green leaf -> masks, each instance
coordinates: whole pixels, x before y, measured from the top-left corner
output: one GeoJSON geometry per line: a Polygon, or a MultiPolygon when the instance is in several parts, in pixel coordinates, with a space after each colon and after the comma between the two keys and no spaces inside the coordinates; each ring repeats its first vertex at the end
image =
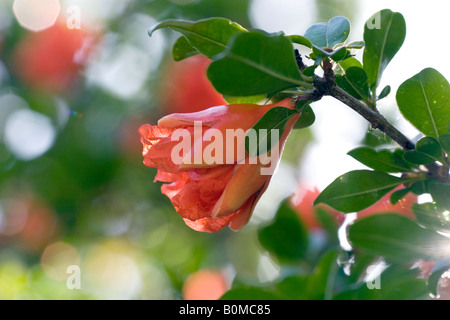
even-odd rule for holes
{"type": "Polygon", "coordinates": [[[354,41],[350,43],[345,46],[349,49],[361,49],[365,46],[365,42],[363,41],[354,41]]]}
{"type": "Polygon", "coordinates": [[[297,121],[294,126],[294,129],[301,129],[306,128],[314,124],[315,120],[315,116],[314,112],[310,106],[307,106],[302,112],[300,117],[297,121]]]}
{"type": "Polygon", "coordinates": [[[313,25],[308,28],[304,36],[310,40],[312,44],[320,48],[331,48],[336,45],[345,42],[349,35],[350,31],[350,23],[348,19],[342,16],[338,16],[333,18],[327,22],[319,23],[313,25]]]}
{"type": "Polygon", "coordinates": [[[301,300],[317,300],[330,299],[333,292],[334,278],[339,268],[337,261],[339,251],[335,250],[331,250],[323,256],[312,274],[305,276],[293,276],[286,278],[277,284],[276,288],[280,294],[286,299],[301,300]]]}
{"type": "Polygon", "coordinates": [[[289,35],[285,37],[289,38],[293,43],[299,44],[305,46],[309,48],[312,48],[312,44],[311,42],[308,38],[298,35],[289,35]]]}
{"type": "Polygon", "coordinates": [[[349,240],[353,247],[364,250],[368,253],[378,255],[384,257],[387,261],[400,262],[411,262],[419,259],[430,260],[442,257],[450,243],[449,239],[433,231],[422,228],[414,221],[406,217],[395,214],[378,214],[366,218],[358,219],[354,224],[349,227],[349,240]]]}
{"type": "Polygon", "coordinates": [[[391,204],[395,205],[397,203],[411,191],[410,188],[403,188],[395,191],[391,194],[390,199],[391,204]]]}
{"type": "Polygon", "coordinates": [[[444,160],[440,143],[435,138],[429,137],[422,137],[416,144],[416,150],[419,152],[426,154],[437,161],[445,162],[444,161],[444,160]]]}
{"type": "Polygon", "coordinates": [[[254,96],[237,97],[233,96],[224,96],[225,101],[229,104],[258,104],[262,102],[267,101],[268,99],[266,95],[256,95],[254,96]]]}
{"type": "Polygon", "coordinates": [[[365,136],[363,139],[362,143],[367,146],[373,147],[377,147],[385,145],[391,145],[392,143],[392,139],[384,133],[379,130],[376,130],[372,129],[369,125],[369,127],[365,136]]]}
{"type": "MultiPolygon", "coordinates": [[[[210,18],[208,19],[200,20],[196,22],[179,20],[167,20],[159,23],[152,27],[147,33],[151,36],[153,32],[159,29],[168,27],[184,35],[187,39],[190,46],[194,48],[207,57],[211,58],[225,50],[230,39],[235,35],[246,31],[243,27],[224,18],[210,18]]],[[[183,47],[183,52],[187,52],[186,43],[178,44],[178,51],[181,44],[183,47]]]]}
{"type": "Polygon", "coordinates": [[[242,33],[233,38],[228,49],[211,64],[208,70],[208,76],[217,91],[225,95],[236,96],[245,96],[271,93],[273,94],[292,87],[307,85],[302,79],[296,63],[294,52],[292,44],[286,37],[281,34],[268,34],[261,31],[252,31],[254,32],[242,33]]]}
{"type": "Polygon", "coordinates": [[[439,137],[439,141],[443,150],[450,156],[450,133],[446,134],[444,134],[439,137]]]}
{"type": "Polygon", "coordinates": [[[267,289],[263,288],[244,286],[237,286],[239,287],[233,288],[224,294],[219,300],[281,300],[282,298],[275,293],[267,289]]]}
{"type": "Polygon", "coordinates": [[[199,51],[190,45],[186,37],[182,36],[183,37],[178,38],[173,47],[172,54],[174,60],[176,61],[180,61],[186,58],[199,54],[199,51]]]}
{"type": "Polygon", "coordinates": [[[334,61],[338,62],[346,59],[349,55],[350,54],[346,47],[342,47],[338,49],[337,49],[333,52],[332,52],[330,56],[334,61]]]}
{"type": "Polygon", "coordinates": [[[419,224],[429,229],[437,231],[448,232],[450,231],[450,214],[444,214],[443,210],[439,208],[436,204],[432,203],[424,203],[422,204],[413,204],[412,210],[416,217],[419,224]]]}
{"type": "Polygon", "coordinates": [[[351,67],[356,67],[363,68],[363,66],[360,61],[355,58],[351,57],[349,58],[339,62],[339,64],[342,68],[344,71],[351,67]]]}
{"type": "Polygon", "coordinates": [[[354,66],[352,66],[345,70],[345,76],[337,76],[336,79],[337,82],[340,87],[356,98],[360,100],[368,100],[370,93],[367,80],[367,75],[364,69],[354,66]]]}
{"type": "Polygon", "coordinates": [[[441,183],[436,181],[432,181],[434,182],[429,183],[428,187],[429,191],[433,198],[437,206],[448,211],[450,211],[450,185],[448,184],[441,183]]]}
{"type": "Polygon", "coordinates": [[[311,53],[318,57],[316,58],[328,57],[332,58],[334,61],[338,62],[346,59],[349,55],[350,54],[346,47],[340,47],[334,50],[327,48],[323,49],[317,46],[313,45],[313,53],[311,53]]]}
{"type": "Polygon", "coordinates": [[[395,173],[396,172],[407,172],[412,168],[407,162],[403,160],[402,156],[403,152],[399,149],[392,151],[387,149],[375,150],[371,148],[367,147],[361,147],[352,150],[347,154],[367,166],[375,170],[380,171],[395,173]]]}
{"type": "Polygon", "coordinates": [[[449,132],[450,118],[450,87],[448,82],[437,70],[430,68],[423,70],[418,74],[407,80],[399,87],[396,97],[399,108],[404,117],[418,129],[426,135],[437,138],[449,132]]]}
{"type": "Polygon", "coordinates": [[[286,126],[289,121],[296,112],[295,110],[283,107],[276,107],[269,110],[253,127],[251,132],[247,133],[247,136],[245,146],[247,152],[252,156],[258,156],[267,152],[277,145],[283,134],[286,126]],[[272,130],[278,131],[278,139],[274,142],[272,136],[272,130]],[[256,133],[257,141],[256,146],[250,137],[252,133],[256,133]]]}
{"type": "Polygon", "coordinates": [[[406,34],[406,23],[401,13],[393,12],[387,8],[375,14],[366,22],[364,32],[365,50],[364,48],[363,62],[364,68],[367,73],[370,88],[377,88],[384,70],[403,44],[406,34]]]}
{"type": "Polygon", "coordinates": [[[409,300],[420,299],[426,297],[428,290],[425,281],[422,279],[417,279],[417,271],[401,265],[391,265],[379,275],[380,286],[378,290],[378,288],[369,289],[367,283],[362,283],[355,289],[345,291],[335,297],[335,300],[409,300]]]}
{"type": "Polygon", "coordinates": [[[429,289],[432,294],[436,296],[437,294],[437,289],[439,281],[444,273],[448,271],[450,268],[450,259],[446,259],[438,262],[436,264],[433,268],[430,275],[427,280],[428,289],[429,289]]]}
{"type": "Polygon", "coordinates": [[[388,84],[386,87],[384,87],[380,94],[379,93],[378,100],[380,100],[386,97],[390,94],[391,90],[391,88],[388,84]]]}
{"type": "Polygon", "coordinates": [[[416,165],[425,164],[429,164],[435,162],[435,159],[429,156],[428,154],[412,150],[410,151],[406,151],[403,156],[405,160],[413,164],[418,164],[416,165]]]}
{"type": "Polygon", "coordinates": [[[314,210],[315,217],[322,227],[327,233],[330,238],[330,240],[334,242],[335,243],[339,243],[338,232],[338,230],[339,226],[333,213],[330,212],[330,211],[320,207],[315,207],[314,210]]]}
{"type": "Polygon", "coordinates": [[[390,191],[407,180],[395,177],[383,172],[363,170],[357,170],[346,173],[332,182],[317,198],[314,204],[324,203],[341,212],[348,213],[360,211],[370,206],[379,200],[390,191]]]}
{"type": "Polygon", "coordinates": [[[311,77],[315,76],[315,70],[316,70],[318,66],[317,65],[307,66],[302,72],[304,76],[311,77]]]}
{"type": "Polygon", "coordinates": [[[411,192],[412,192],[417,195],[420,195],[425,193],[429,193],[429,181],[427,180],[419,180],[411,185],[410,188],[411,192]]]}
{"type": "Polygon", "coordinates": [[[297,263],[300,259],[304,258],[308,245],[308,241],[307,232],[305,228],[302,224],[296,212],[290,207],[288,198],[281,205],[277,212],[273,223],[258,230],[258,237],[262,246],[281,261],[292,263],[297,263]]]}

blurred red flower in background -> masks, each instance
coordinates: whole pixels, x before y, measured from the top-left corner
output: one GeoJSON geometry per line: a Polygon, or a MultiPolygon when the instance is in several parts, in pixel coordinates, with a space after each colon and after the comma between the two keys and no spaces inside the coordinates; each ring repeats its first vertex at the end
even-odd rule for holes
{"type": "Polygon", "coordinates": [[[309,230],[318,230],[322,229],[322,225],[320,223],[317,219],[315,213],[316,208],[321,208],[329,212],[335,219],[338,225],[342,224],[345,218],[345,214],[337,211],[323,204],[320,204],[314,207],[314,202],[320,193],[320,191],[316,188],[308,189],[302,186],[297,192],[291,199],[292,206],[297,212],[300,218],[307,228],[309,230]]]}
{"type": "Polygon", "coordinates": [[[39,32],[30,32],[23,37],[14,49],[12,63],[14,72],[24,84],[32,88],[49,92],[60,92],[69,88],[76,80],[81,67],[86,63],[89,53],[92,49],[95,42],[95,38],[90,32],[78,29],[70,30],[62,23],[58,23],[50,28],[39,32]]]}
{"type": "Polygon", "coordinates": [[[2,240],[6,242],[16,241],[20,248],[27,252],[35,254],[40,252],[52,241],[56,239],[60,231],[59,223],[55,214],[44,202],[32,195],[23,195],[13,199],[9,199],[4,205],[4,211],[3,220],[0,226],[0,234],[3,236],[2,240]]]}
{"type": "Polygon", "coordinates": [[[370,216],[374,214],[381,213],[397,213],[413,219],[415,219],[415,216],[412,211],[411,208],[414,203],[417,203],[417,196],[410,192],[398,202],[395,205],[390,202],[390,198],[391,194],[401,188],[399,187],[388,193],[381,199],[377,202],[371,206],[357,213],[357,217],[362,218],[370,216]]]}
{"type": "MultiPolygon", "coordinates": [[[[345,220],[345,214],[337,211],[323,204],[319,204],[316,206],[312,205],[320,193],[320,192],[317,188],[307,189],[301,187],[297,193],[292,197],[291,202],[293,206],[298,213],[301,219],[309,230],[320,229],[322,228],[315,215],[315,208],[321,207],[331,213],[335,218],[339,226],[345,220]]],[[[411,209],[412,205],[417,202],[417,196],[411,193],[409,193],[397,203],[395,205],[390,202],[390,195],[398,188],[391,192],[390,192],[377,202],[371,206],[357,213],[357,218],[362,218],[381,213],[397,213],[411,218],[415,217],[411,209]]]]}
{"type": "Polygon", "coordinates": [[[210,270],[199,270],[188,277],[184,283],[182,290],[182,295],[184,300],[216,300],[220,298],[229,288],[224,274],[218,271],[210,270]]]}
{"type": "Polygon", "coordinates": [[[163,71],[163,75],[160,81],[159,96],[159,100],[158,104],[165,113],[184,113],[200,111],[215,106],[227,104],[220,93],[216,91],[210,82],[206,75],[207,68],[212,61],[203,55],[197,55],[177,62],[171,60],[163,71]]]}

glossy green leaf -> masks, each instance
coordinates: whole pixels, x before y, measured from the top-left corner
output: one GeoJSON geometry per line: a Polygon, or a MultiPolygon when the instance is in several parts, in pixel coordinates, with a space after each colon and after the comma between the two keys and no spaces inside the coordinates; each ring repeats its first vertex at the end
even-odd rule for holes
{"type": "Polygon", "coordinates": [[[336,84],[342,89],[346,92],[354,97],[359,100],[363,99],[362,98],[358,93],[358,92],[354,90],[354,89],[345,77],[344,75],[337,74],[336,77],[336,84]]]}
{"type": "Polygon", "coordinates": [[[338,230],[339,226],[337,221],[336,220],[335,214],[334,214],[329,211],[319,206],[314,208],[314,211],[315,217],[322,227],[327,233],[330,240],[336,243],[339,243],[338,232],[338,230]]]}
{"type": "Polygon", "coordinates": [[[331,250],[322,257],[312,274],[304,276],[293,276],[286,278],[276,285],[276,289],[285,299],[302,300],[318,300],[331,299],[332,297],[334,282],[334,277],[338,270],[337,258],[340,252],[336,250],[331,250]]]}
{"type": "Polygon", "coordinates": [[[318,66],[316,65],[311,65],[313,66],[309,66],[304,69],[302,73],[304,73],[302,74],[308,77],[312,77],[315,76],[315,70],[316,70],[318,66]]]}
{"type": "Polygon", "coordinates": [[[419,224],[429,229],[437,231],[448,232],[450,231],[450,214],[445,214],[443,209],[440,209],[436,204],[432,203],[424,203],[422,204],[413,204],[412,210],[416,217],[419,224]]]}
{"type": "MultiPolygon", "coordinates": [[[[246,151],[252,156],[258,156],[267,152],[277,145],[283,134],[288,121],[296,114],[296,111],[288,108],[280,107],[276,107],[269,110],[252,128],[256,134],[257,140],[257,144],[255,145],[251,138],[246,139],[246,151]],[[272,136],[273,130],[276,130],[278,134],[278,138],[272,136]]],[[[246,136],[250,136],[249,132],[246,136]]]]}
{"type": "Polygon", "coordinates": [[[367,73],[370,88],[377,88],[384,70],[403,44],[406,34],[406,23],[401,13],[393,12],[387,8],[375,14],[366,22],[364,30],[364,36],[365,46],[363,58],[364,69],[367,73]]]}
{"type": "Polygon", "coordinates": [[[320,48],[331,48],[336,45],[345,42],[349,35],[350,31],[350,23],[348,19],[342,16],[338,16],[331,19],[327,22],[319,23],[313,25],[308,28],[304,35],[304,36],[310,40],[312,44],[320,48]]]}
{"type": "Polygon", "coordinates": [[[388,86],[384,87],[380,94],[379,93],[378,100],[380,100],[386,97],[390,94],[391,90],[391,86],[387,85],[388,86]]]}
{"type": "Polygon", "coordinates": [[[422,164],[429,164],[435,162],[436,160],[427,154],[413,150],[411,151],[406,151],[403,156],[405,160],[413,164],[421,165],[422,164]]]}
{"type": "Polygon", "coordinates": [[[429,181],[427,180],[419,180],[411,185],[410,188],[411,192],[412,192],[417,195],[420,195],[425,193],[429,193],[429,181]]]}
{"type": "Polygon", "coordinates": [[[365,136],[363,139],[362,143],[367,146],[374,147],[387,146],[391,146],[392,144],[392,139],[384,133],[379,130],[376,130],[372,129],[369,125],[369,127],[365,136]]]}
{"type": "Polygon", "coordinates": [[[224,294],[219,300],[282,300],[281,296],[280,296],[273,292],[267,289],[263,288],[254,287],[246,286],[237,286],[239,287],[233,288],[224,294]]]}
{"type": "Polygon", "coordinates": [[[313,45],[313,53],[316,57],[320,58],[325,57],[329,57],[333,59],[334,61],[338,62],[344,60],[349,57],[349,52],[346,47],[340,47],[334,50],[332,49],[327,48],[323,49],[315,45],[313,45]]]}
{"type": "Polygon", "coordinates": [[[314,124],[316,118],[314,112],[310,106],[307,106],[302,112],[300,117],[297,121],[294,126],[294,129],[301,129],[309,127],[314,124]]]}
{"type": "Polygon", "coordinates": [[[308,38],[298,35],[288,35],[290,36],[286,36],[294,43],[299,44],[305,46],[309,48],[312,48],[312,44],[310,40],[308,38]]]}
{"type": "Polygon", "coordinates": [[[356,67],[363,68],[363,66],[359,60],[355,58],[351,57],[349,58],[339,62],[339,64],[342,68],[344,71],[351,67],[356,67]]]}
{"type": "Polygon", "coordinates": [[[433,198],[437,206],[448,211],[450,211],[450,185],[448,184],[441,183],[436,181],[432,181],[434,182],[429,183],[428,187],[429,191],[433,198]]]}
{"type": "Polygon", "coordinates": [[[173,59],[176,61],[180,61],[186,58],[199,54],[199,51],[190,45],[186,37],[182,36],[183,37],[178,38],[173,47],[172,52],[173,59]]]}
{"type": "Polygon", "coordinates": [[[338,62],[343,60],[347,58],[349,55],[350,54],[346,47],[342,47],[340,48],[335,50],[330,56],[334,61],[338,62]]]}
{"type": "Polygon", "coordinates": [[[356,98],[360,100],[368,100],[370,93],[367,80],[367,75],[364,69],[354,66],[345,69],[345,75],[341,77],[337,77],[337,81],[338,85],[356,98]]]}
{"type": "Polygon", "coordinates": [[[411,191],[410,188],[404,188],[397,190],[393,192],[392,193],[390,197],[390,202],[395,205],[397,203],[411,191]]]}
{"type": "Polygon", "coordinates": [[[372,169],[379,171],[389,172],[393,173],[398,172],[407,172],[412,168],[407,162],[403,160],[402,156],[403,152],[398,149],[393,151],[386,149],[377,150],[367,147],[361,147],[352,150],[347,154],[372,169]]]}
{"type": "Polygon", "coordinates": [[[297,213],[290,207],[289,201],[287,198],[281,205],[277,212],[273,223],[258,230],[258,237],[262,246],[281,261],[292,263],[297,263],[300,259],[304,258],[308,245],[308,241],[307,232],[305,228],[298,217],[297,213]]]}
{"type": "Polygon", "coordinates": [[[450,270],[450,259],[446,259],[444,260],[438,261],[434,267],[433,268],[430,275],[427,280],[428,289],[429,289],[432,294],[436,296],[437,294],[437,290],[439,281],[444,273],[450,270]]]}
{"type": "MultiPolygon", "coordinates": [[[[428,291],[425,281],[417,278],[417,271],[401,265],[392,265],[382,272],[378,279],[379,283],[379,288],[374,287],[369,289],[368,283],[360,283],[356,288],[345,291],[335,297],[335,300],[409,300],[422,299],[427,297],[428,291]]],[[[376,284],[376,279],[373,284],[376,284]]]]}
{"type": "Polygon", "coordinates": [[[439,141],[443,150],[446,152],[449,157],[450,157],[450,133],[446,134],[444,134],[439,137],[439,141]]]}
{"type": "Polygon", "coordinates": [[[317,198],[314,204],[324,203],[341,212],[348,213],[360,211],[368,207],[378,201],[386,194],[405,181],[405,179],[395,177],[383,172],[363,170],[357,170],[346,173],[332,182],[317,198]]]}
{"type": "MultiPolygon", "coordinates": [[[[163,28],[170,28],[184,35],[187,39],[190,45],[204,55],[211,58],[225,50],[230,39],[235,35],[246,31],[243,27],[227,19],[221,18],[209,18],[199,21],[167,20],[159,23],[152,27],[148,32],[150,36],[157,30],[163,28]]],[[[186,43],[182,44],[184,48],[184,52],[186,52],[186,43]]]]}
{"type": "Polygon", "coordinates": [[[365,46],[365,42],[363,41],[354,41],[350,43],[345,46],[349,49],[361,49],[365,46]]]}
{"type": "Polygon", "coordinates": [[[349,227],[348,237],[353,247],[363,250],[371,254],[382,256],[388,261],[399,262],[411,262],[419,259],[432,260],[441,257],[450,243],[449,239],[431,230],[425,229],[409,218],[395,214],[378,214],[366,218],[358,219],[354,224],[349,227]]]}
{"type": "Polygon", "coordinates": [[[441,145],[440,145],[439,141],[434,138],[430,137],[422,137],[416,144],[416,150],[419,152],[427,154],[429,156],[437,161],[445,162],[444,161],[441,145]]]}
{"type": "Polygon", "coordinates": [[[288,88],[305,85],[302,79],[296,63],[293,47],[291,42],[282,34],[268,34],[261,31],[255,31],[247,33],[242,33],[235,37],[230,44],[230,47],[211,64],[208,70],[208,76],[215,88],[221,93],[225,95],[236,96],[245,96],[272,93],[273,94],[288,88]]]}
{"type": "Polygon", "coordinates": [[[232,96],[224,96],[224,98],[228,104],[259,104],[269,100],[268,99],[266,95],[257,95],[253,96],[238,97],[232,96]]]}
{"type": "Polygon", "coordinates": [[[449,132],[450,120],[450,87],[448,82],[437,70],[430,68],[423,70],[418,74],[402,83],[397,92],[396,97],[399,108],[404,117],[418,129],[426,135],[437,138],[449,132]]]}

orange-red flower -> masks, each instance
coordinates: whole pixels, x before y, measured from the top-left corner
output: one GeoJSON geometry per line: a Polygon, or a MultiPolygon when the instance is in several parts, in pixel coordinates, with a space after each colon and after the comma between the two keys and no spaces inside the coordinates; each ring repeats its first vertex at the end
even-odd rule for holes
{"type": "Polygon", "coordinates": [[[303,223],[304,223],[308,230],[319,230],[323,228],[319,221],[317,220],[315,212],[315,208],[321,208],[329,212],[334,217],[337,224],[340,225],[344,222],[345,218],[345,214],[337,211],[323,204],[319,204],[315,207],[314,204],[315,199],[319,196],[320,192],[317,188],[308,189],[303,186],[301,186],[297,192],[292,198],[291,201],[293,208],[295,209],[303,223]]]}
{"type": "Polygon", "coordinates": [[[381,199],[377,202],[371,206],[357,213],[357,218],[362,218],[370,216],[379,213],[397,213],[403,215],[412,219],[415,219],[415,216],[411,209],[413,204],[417,202],[417,197],[414,193],[409,193],[399,201],[395,204],[390,203],[390,197],[393,192],[402,188],[398,187],[392,191],[388,193],[381,199]]]}
{"type": "Polygon", "coordinates": [[[68,88],[72,85],[77,78],[78,72],[87,59],[88,53],[92,47],[94,37],[84,30],[69,30],[63,23],[58,23],[48,29],[36,33],[32,32],[28,33],[18,44],[14,50],[13,55],[13,63],[14,71],[19,78],[28,86],[49,92],[59,92],[68,88]]]}
{"type": "Polygon", "coordinates": [[[276,106],[293,107],[287,98],[279,103],[264,106],[248,104],[218,106],[194,113],[180,114],[172,114],[160,119],[157,126],[152,126],[148,124],[141,126],[139,130],[143,147],[144,164],[158,169],[155,181],[165,182],[161,189],[163,194],[169,197],[176,210],[182,217],[187,225],[196,231],[215,232],[228,225],[233,230],[237,230],[243,227],[249,220],[257,202],[267,187],[271,178],[270,174],[261,174],[261,170],[277,163],[286,139],[299,115],[294,116],[288,123],[279,144],[269,153],[268,158],[275,154],[277,159],[272,159],[270,164],[260,159],[250,158],[248,154],[238,152],[244,146],[235,141],[234,137],[227,136],[227,130],[237,130],[241,129],[245,132],[252,127],[267,111],[276,106]],[[197,155],[204,155],[206,150],[212,146],[216,139],[207,139],[205,134],[211,129],[215,130],[223,136],[222,146],[228,146],[227,150],[215,150],[215,156],[219,161],[212,162],[206,157],[202,157],[200,162],[184,160],[195,160],[197,155]],[[189,147],[189,153],[184,155],[183,161],[179,163],[173,159],[173,150],[180,142],[171,138],[181,128],[192,138],[189,147]],[[201,132],[196,132],[196,121],[202,122],[201,132]]]}
{"type": "Polygon", "coordinates": [[[221,94],[217,92],[207,77],[206,72],[212,60],[202,55],[197,55],[180,61],[175,61],[171,60],[163,70],[162,78],[160,82],[159,92],[160,92],[158,104],[165,113],[186,113],[200,111],[215,106],[226,104],[221,94]]]}

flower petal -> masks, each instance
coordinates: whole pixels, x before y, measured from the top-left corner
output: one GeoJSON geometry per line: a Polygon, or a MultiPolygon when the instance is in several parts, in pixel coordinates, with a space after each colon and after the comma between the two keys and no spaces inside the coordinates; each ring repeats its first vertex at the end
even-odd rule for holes
{"type": "Polygon", "coordinates": [[[223,218],[215,219],[208,217],[207,217],[200,219],[194,220],[184,219],[185,224],[194,230],[202,232],[216,232],[223,228],[224,227],[229,225],[231,221],[235,218],[236,214],[233,214],[223,218]]]}
{"type": "Polygon", "coordinates": [[[223,192],[233,173],[233,165],[224,167],[222,166],[216,168],[206,169],[207,173],[202,173],[206,176],[210,176],[203,179],[198,177],[194,180],[189,178],[188,173],[184,173],[184,177],[182,182],[176,181],[171,184],[162,186],[162,192],[169,197],[177,212],[184,218],[191,220],[196,220],[211,216],[211,211],[217,201],[223,192]],[[220,176],[214,173],[216,170],[220,172],[220,176]]]}
{"type": "Polygon", "coordinates": [[[236,217],[232,221],[230,225],[230,229],[234,231],[239,230],[247,224],[250,219],[255,208],[261,196],[263,195],[269,184],[270,180],[267,180],[261,189],[250,198],[247,201],[238,211],[236,217]]]}
{"type": "Polygon", "coordinates": [[[272,177],[263,175],[260,173],[261,165],[249,164],[244,164],[236,165],[234,173],[227,185],[220,198],[215,205],[211,213],[212,218],[219,218],[233,213],[240,209],[248,199],[254,194],[261,189],[264,184],[272,177]]]}

